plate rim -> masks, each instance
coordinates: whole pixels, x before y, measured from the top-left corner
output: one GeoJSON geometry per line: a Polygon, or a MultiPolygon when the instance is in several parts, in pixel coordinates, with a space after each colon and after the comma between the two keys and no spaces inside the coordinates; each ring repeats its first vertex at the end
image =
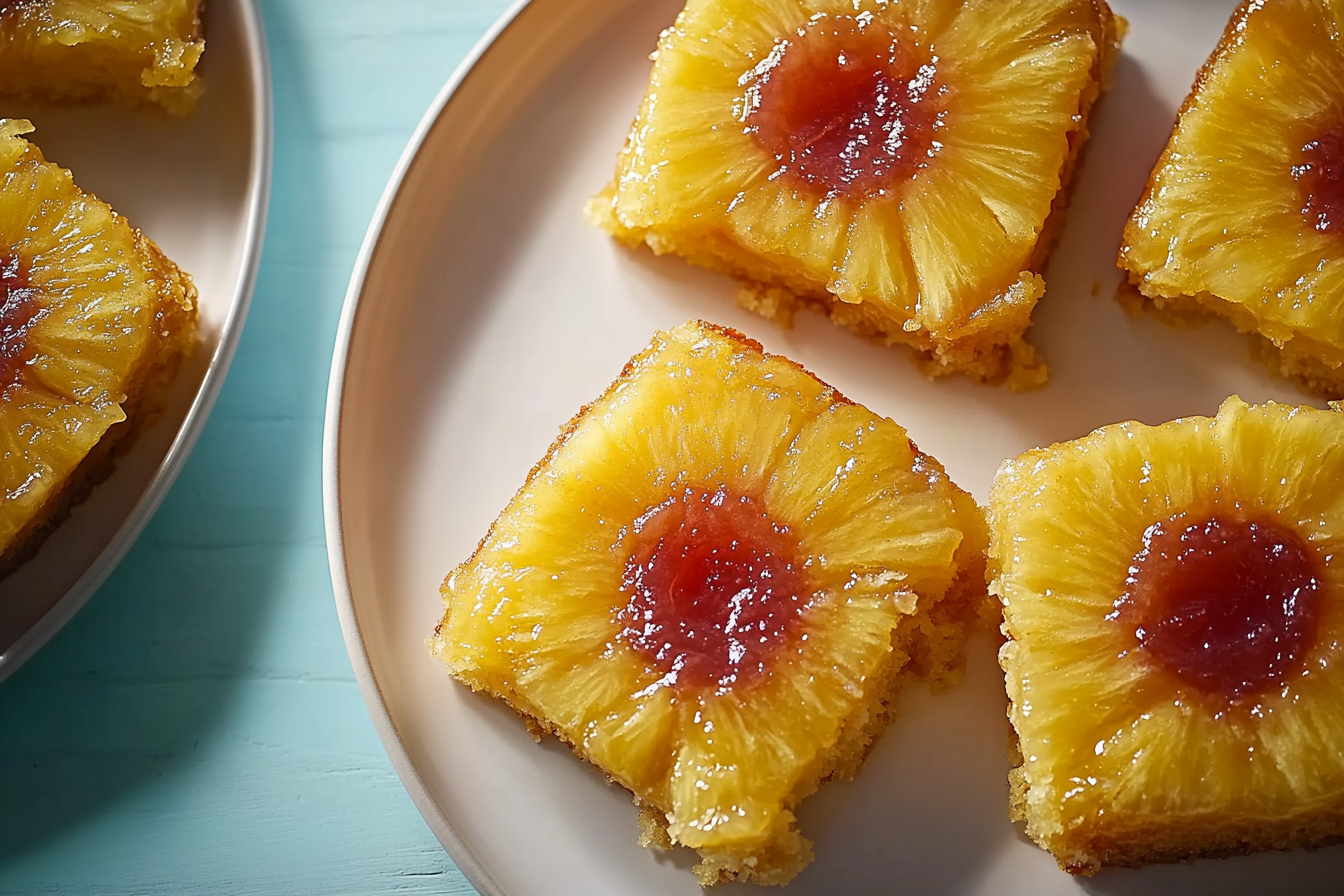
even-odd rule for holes
{"type": "Polygon", "coordinates": [[[111,540],[70,589],[0,656],[0,683],[16,672],[58,633],[91,598],[132,547],[165,498],[195,446],[216,401],[237,349],[258,278],[270,203],[273,157],[273,90],[270,59],[260,0],[238,0],[246,59],[246,71],[254,101],[252,112],[252,162],[248,171],[247,230],[242,253],[242,275],[219,333],[219,340],[197,392],[155,475],[111,540]]]}
{"type": "Polygon", "coordinates": [[[343,641],[366,707],[379,738],[401,782],[415,806],[458,869],[482,896],[508,896],[466,845],[429,792],[404,747],[375,676],[354,605],[345,558],[340,482],[340,440],[346,373],[350,347],[370,265],[381,244],[384,226],[401,196],[405,178],[418,157],[424,143],[471,72],[530,6],[533,0],[514,0],[464,57],[427,108],[402,153],[378,203],[356,259],[341,312],[330,371],[324,421],[322,463],[324,524],[331,581],[343,641]]]}

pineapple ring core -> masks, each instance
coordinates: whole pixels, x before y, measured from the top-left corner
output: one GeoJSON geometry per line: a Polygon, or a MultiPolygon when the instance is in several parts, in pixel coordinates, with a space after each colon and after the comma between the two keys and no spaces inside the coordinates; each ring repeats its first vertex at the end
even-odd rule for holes
{"type": "Polygon", "coordinates": [[[796,537],[767,514],[761,501],[720,488],[712,492],[690,487],[642,515],[625,539],[633,549],[626,562],[621,586],[630,601],[618,614],[621,639],[659,668],[671,683],[684,683],[696,688],[752,683],[768,674],[771,657],[796,638],[816,590],[796,560],[800,552],[796,537]]]}
{"type": "Polygon", "coordinates": [[[936,152],[935,131],[943,124],[945,88],[937,78],[936,57],[919,58],[895,33],[874,21],[870,12],[854,16],[817,16],[794,37],[779,41],[770,53],[743,78],[748,88],[742,106],[744,124],[760,148],[774,157],[784,173],[824,191],[872,195],[906,180],[936,152]]]}
{"type": "Polygon", "coordinates": [[[0,251],[0,390],[6,390],[20,380],[23,370],[32,359],[33,354],[28,344],[28,332],[43,315],[44,308],[40,302],[37,291],[30,286],[28,266],[20,254],[0,251]]]}
{"type": "Polygon", "coordinates": [[[1327,233],[1344,233],[1344,121],[1325,131],[1320,137],[1302,147],[1302,161],[1291,170],[1298,183],[1303,213],[1316,231],[1327,233]]]}
{"type": "Polygon", "coordinates": [[[1297,671],[1316,640],[1323,577],[1315,558],[1296,531],[1271,521],[1247,521],[1216,517],[1189,525],[1183,514],[1149,526],[1111,618],[1133,628],[1138,647],[1183,682],[1202,691],[1234,699],[1281,687],[1297,671]]]}

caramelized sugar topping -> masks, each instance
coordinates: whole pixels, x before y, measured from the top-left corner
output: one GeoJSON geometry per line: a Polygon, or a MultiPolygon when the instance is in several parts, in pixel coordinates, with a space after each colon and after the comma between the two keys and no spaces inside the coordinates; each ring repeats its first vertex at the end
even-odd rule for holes
{"type": "Polygon", "coordinates": [[[28,332],[41,314],[42,308],[36,291],[29,286],[27,265],[21,256],[0,251],[0,389],[5,389],[17,382],[31,357],[27,342],[28,332]]]}
{"type": "Polygon", "coordinates": [[[1143,546],[1133,560],[1125,590],[1112,617],[1134,625],[1142,649],[1185,683],[1207,692],[1235,698],[1282,685],[1314,642],[1321,582],[1314,556],[1297,532],[1272,522],[1241,522],[1216,517],[1187,527],[1181,517],[1155,524],[1145,532],[1143,546]]]}
{"type": "Polygon", "coordinates": [[[940,95],[935,56],[921,62],[901,39],[867,16],[820,16],[795,36],[776,43],[775,50],[742,79],[748,88],[741,117],[759,146],[779,160],[782,170],[829,193],[839,192],[871,194],[909,178],[936,150],[935,131],[941,126],[940,95]]]}
{"type": "Polygon", "coordinates": [[[712,493],[690,488],[644,514],[626,537],[634,549],[625,566],[622,589],[630,600],[617,618],[623,628],[620,637],[675,681],[697,686],[725,687],[751,681],[767,673],[771,656],[792,638],[812,597],[796,559],[798,545],[787,529],[774,523],[757,500],[720,490],[712,493]]]}
{"type": "Polygon", "coordinates": [[[1297,180],[1302,203],[1302,210],[1312,227],[1321,232],[1338,233],[1344,232],[1344,123],[1340,123],[1302,148],[1301,161],[1292,171],[1297,180]]]}

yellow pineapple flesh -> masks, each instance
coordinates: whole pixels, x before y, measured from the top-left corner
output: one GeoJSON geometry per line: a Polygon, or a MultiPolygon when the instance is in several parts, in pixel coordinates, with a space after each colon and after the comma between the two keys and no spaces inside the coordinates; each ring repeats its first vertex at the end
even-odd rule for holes
{"type": "Polygon", "coordinates": [[[0,496],[0,568],[8,568],[35,549],[44,531],[108,469],[111,445],[133,432],[196,339],[195,290],[189,277],[164,257],[157,247],[104,203],[76,188],[69,172],[44,160],[40,151],[21,136],[33,129],[24,121],[0,120],[0,496]]]}
{"type": "Polygon", "coordinates": [[[1044,288],[1041,272],[1059,226],[1071,173],[1087,134],[1087,116],[1118,48],[1119,24],[1102,0],[993,0],[897,2],[878,0],[691,0],[659,42],[648,90],[608,188],[588,205],[590,218],[619,239],[735,275],[747,282],[739,301],[787,326],[798,302],[812,304],[860,334],[913,346],[927,375],[960,372],[1025,389],[1044,383],[1048,372],[1022,337],[1044,288]]]}
{"type": "Polygon", "coordinates": [[[0,94],[26,99],[74,100],[78,101],[112,99],[127,105],[156,104],[178,115],[192,111],[205,84],[195,70],[205,46],[201,16],[205,0],[0,0],[0,94]]]}
{"type": "Polygon", "coordinates": [[[827,779],[853,775],[888,718],[899,684],[916,677],[947,684],[959,669],[961,641],[986,606],[983,576],[984,523],[977,506],[896,424],[848,401],[796,365],[729,330],[694,321],[656,337],[605,394],[573,419],[480,544],[442,586],[446,612],[430,643],[453,677],[504,701],[632,792],[641,807],[644,846],[686,845],[701,853],[696,872],[704,885],[735,879],[774,884],[787,882],[811,859],[810,845],[793,826],[795,805],[827,779]]]}
{"type": "Polygon", "coordinates": [[[1154,427],[1128,423],[1107,427],[1079,440],[1028,453],[1002,465],[991,490],[990,590],[1002,601],[1007,641],[1001,651],[1022,762],[1012,775],[1014,813],[1034,839],[1071,872],[1326,843],[1344,836],[1344,631],[1344,412],[1272,404],[1251,407],[1233,396],[1214,418],[1194,417],[1154,427]]]}
{"type": "Polygon", "coordinates": [[[1344,106],[1344,48],[1340,47],[1341,7],[1326,0],[1260,0],[1241,3],[1220,42],[1201,71],[1145,193],[1125,229],[1119,263],[1139,291],[1161,310],[1219,314],[1244,332],[1260,334],[1277,367],[1326,397],[1344,397],[1344,106]]]}

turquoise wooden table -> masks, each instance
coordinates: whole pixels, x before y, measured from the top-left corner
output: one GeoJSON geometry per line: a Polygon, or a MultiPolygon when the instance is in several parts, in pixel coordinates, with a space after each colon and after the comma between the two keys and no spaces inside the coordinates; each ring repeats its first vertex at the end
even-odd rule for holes
{"type": "Polygon", "coordinates": [[[320,455],[324,394],[338,314],[358,246],[389,174],[425,107],[468,50],[508,4],[502,0],[263,0],[276,97],[274,186],[262,270],[245,334],[213,416],[174,489],[129,556],[79,616],[0,691],[0,894],[323,894],[462,894],[474,892],[451,863],[406,796],[371,726],[344,650],[331,593],[322,526],[320,455]]]}

